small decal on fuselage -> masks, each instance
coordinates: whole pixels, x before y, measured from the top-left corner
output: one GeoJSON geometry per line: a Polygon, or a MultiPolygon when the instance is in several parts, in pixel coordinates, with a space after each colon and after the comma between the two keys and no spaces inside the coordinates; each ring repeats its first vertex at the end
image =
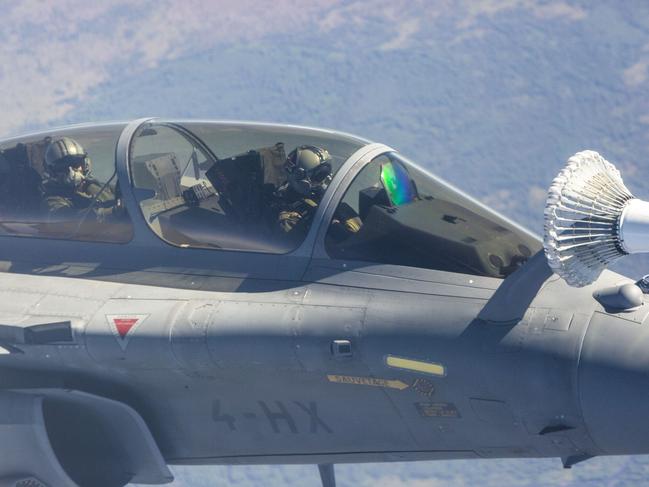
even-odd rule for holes
{"type": "Polygon", "coordinates": [[[122,350],[125,351],[128,345],[128,343],[132,335],[135,331],[149,315],[147,314],[142,314],[138,315],[106,315],[106,319],[110,329],[122,350]]]}
{"type": "Polygon", "coordinates": [[[427,397],[431,397],[435,391],[434,384],[430,381],[424,378],[416,378],[413,383],[411,387],[416,391],[421,394],[427,397]]]}
{"type": "Polygon", "coordinates": [[[388,379],[369,377],[364,377],[340,375],[326,375],[329,382],[337,383],[378,387],[402,390],[409,388],[410,385],[400,380],[388,379]]]}
{"type": "Polygon", "coordinates": [[[437,402],[418,402],[414,404],[421,417],[428,418],[460,418],[461,416],[455,405],[451,403],[437,402]]]}
{"type": "Polygon", "coordinates": [[[438,363],[418,360],[390,355],[385,356],[385,362],[388,367],[437,376],[442,377],[446,375],[446,369],[443,364],[438,363]]]}

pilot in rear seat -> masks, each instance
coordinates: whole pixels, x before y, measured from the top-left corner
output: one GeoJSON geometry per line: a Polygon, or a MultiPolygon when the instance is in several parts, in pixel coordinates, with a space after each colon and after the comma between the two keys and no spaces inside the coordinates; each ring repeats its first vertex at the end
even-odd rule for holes
{"type": "Polygon", "coordinates": [[[48,177],[43,183],[44,191],[43,203],[46,208],[50,219],[62,219],[66,220],[79,218],[90,212],[96,221],[101,222],[123,213],[122,207],[109,187],[92,178],[90,158],[81,145],[73,139],[68,137],[52,140],[45,153],[45,165],[48,177]]]}

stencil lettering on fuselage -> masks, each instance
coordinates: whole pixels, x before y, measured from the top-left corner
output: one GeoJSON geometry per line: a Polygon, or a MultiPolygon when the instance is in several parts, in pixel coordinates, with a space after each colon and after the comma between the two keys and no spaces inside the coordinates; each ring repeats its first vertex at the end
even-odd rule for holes
{"type": "Polygon", "coordinates": [[[236,414],[232,411],[227,411],[220,399],[212,401],[212,418],[214,422],[223,424],[225,430],[233,432],[239,431],[237,425],[246,422],[262,419],[269,425],[271,431],[276,434],[294,434],[307,433],[312,434],[325,433],[332,434],[333,430],[320,415],[316,401],[303,402],[293,401],[286,403],[279,401],[265,401],[259,400],[254,408],[244,410],[236,414]]]}
{"type": "Polygon", "coordinates": [[[235,422],[235,418],[231,415],[222,413],[221,403],[220,400],[214,400],[212,407],[212,417],[215,422],[224,422],[228,427],[230,431],[236,431],[235,422]]]}
{"type": "Polygon", "coordinates": [[[334,383],[356,385],[377,387],[401,390],[409,389],[410,385],[400,380],[369,377],[350,376],[330,374],[326,376],[328,381],[334,383]]]}
{"type": "Polygon", "coordinates": [[[439,402],[418,402],[414,404],[421,417],[426,418],[460,418],[461,416],[457,408],[453,403],[439,402]]]}

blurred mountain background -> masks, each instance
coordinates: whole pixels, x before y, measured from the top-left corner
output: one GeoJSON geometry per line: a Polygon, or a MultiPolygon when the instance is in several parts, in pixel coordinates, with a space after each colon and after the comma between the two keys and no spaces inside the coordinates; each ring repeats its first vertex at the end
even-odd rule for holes
{"type": "MultiPolygon", "coordinates": [[[[185,1],[156,0],[88,2],[84,0],[0,0],[0,137],[62,124],[151,116],[271,121],[334,128],[388,144],[452,183],[540,234],[547,187],[570,155],[581,149],[595,149],[619,167],[631,191],[649,200],[649,1],[470,0],[460,1],[329,0],[260,2],[251,0],[185,1]]],[[[557,460],[459,461],[411,464],[338,466],[339,486],[418,487],[457,485],[517,485],[614,486],[647,484],[649,459],[645,457],[594,459],[565,472],[557,460]]],[[[319,486],[316,467],[236,467],[176,467],[176,486],[319,486]]],[[[633,258],[617,268],[635,278],[649,272],[649,260],[633,258]]]]}

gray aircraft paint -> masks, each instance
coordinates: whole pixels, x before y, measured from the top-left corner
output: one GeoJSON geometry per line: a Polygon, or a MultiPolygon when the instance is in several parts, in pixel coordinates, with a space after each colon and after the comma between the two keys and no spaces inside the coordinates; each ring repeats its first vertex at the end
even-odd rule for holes
{"type": "MultiPolygon", "coordinates": [[[[326,465],[337,463],[466,458],[561,457],[567,466],[592,456],[649,452],[644,416],[649,398],[642,391],[647,386],[646,305],[627,311],[608,311],[592,296],[595,291],[627,281],[607,271],[593,285],[575,290],[550,272],[541,253],[505,280],[400,266],[340,261],[327,258],[322,245],[326,224],[355,174],[376,155],[392,149],[373,143],[354,153],[337,174],[304,243],[292,254],[278,255],[177,248],[163,243],[148,229],[128,189],[123,193],[135,226],[134,240],[124,245],[0,237],[0,254],[5,272],[0,274],[0,367],[3,452],[0,473],[8,486],[29,475],[52,485],[74,485],[70,471],[90,485],[122,485],[126,482],[163,483],[171,480],[167,464],[320,463],[324,485],[332,485],[333,474],[326,465]],[[444,366],[442,375],[388,366],[388,356],[444,366]],[[113,476],[90,478],[82,463],[101,466],[113,476]],[[74,440],[108,444],[107,450],[79,448],[74,440]],[[350,344],[350,353],[335,354],[334,341],[350,344]],[[61,332],[45,334],[35,326],[57,324],[61,332]],[[32,455],[10,455],[12,444],[32,455]]],[[[128,181],[126,149],[141,120],[127,126],[117,147],[117,169],[122,181],[128,181]]]]}

